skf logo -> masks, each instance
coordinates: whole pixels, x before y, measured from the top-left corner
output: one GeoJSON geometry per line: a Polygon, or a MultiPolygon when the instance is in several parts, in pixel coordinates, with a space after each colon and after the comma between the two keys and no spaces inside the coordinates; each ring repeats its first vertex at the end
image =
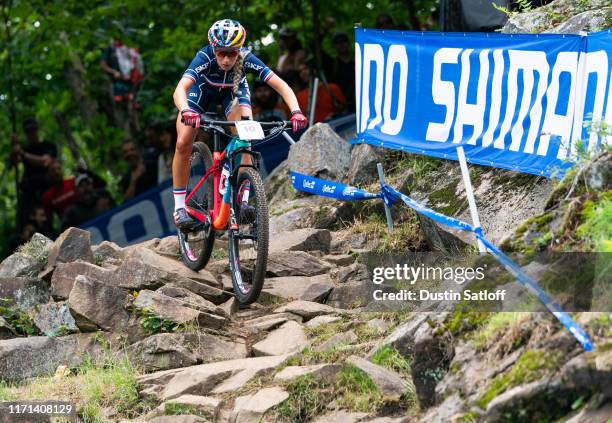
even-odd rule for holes
{"type": "Polygon", "coordinates": [[[192,97],[197,97],[197,93],[191,92],[193,93],[189,93],[189,96],[192,97]]]}
{"type": "Polygon", "coordinates": [[[257,72],[258,72],[264,67],[261,65],[257,65],[253,63],[249,62],[245,62],[244,65],[245,68],[249,68],[254,70],[257,72]]]}
{"type": "Polygon", "coordinates": [[[303,188],[315,189],[316,182],[314,181],[310,181],[304,180],[303,183],[303,188]]]}
{"type": "Polygon", "coordinates": [[[354,193],[358,190],[354,187],[349,187],[351,186],[347,187],[342,191],[342,195],[346,196],[350,196],[352,197],[356,194],[354,193]]]}
{"type": "Polygon", "coordinates": [[[209,63],[205,63],[205,64],[199,66],[195,68],[196,73],[198,73],[202,72],[202,71],[207,69],[209,65],[209,63]]]}
{"type": "Polygon", "coordinates": [[[335,192],[336,186],[324,185],[322,190],[324,194],[325,193],[328,193],[333,194],[335,192]]]}

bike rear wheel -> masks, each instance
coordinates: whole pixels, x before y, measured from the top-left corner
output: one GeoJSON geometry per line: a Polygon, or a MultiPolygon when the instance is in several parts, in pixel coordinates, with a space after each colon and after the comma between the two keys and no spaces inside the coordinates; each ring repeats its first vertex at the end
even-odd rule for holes
{"type": "MultiPolygon", "coordinates": [[[[188,268],[198,271],[205,267],[209,260],[213,249],[215,237],[211,225],[201,222],[197,222],[191,230],[185,232],[178,230],[178,237],[180,250],[183,262],[188,268]]],[[[206,172],[213,165],[213,161],[211,153],[208,147],[202,142],[194,142],[190,159],[190,172],[187,187],[187,196],[193,190],[195,186],[206,172]]],[[[211,174],[206,180],[188,202],[186,205],[190,207],[209,217],[209,207],[214,207],[213,178],[211,174]]]]}
{"type": "Polygon", "coordinates": [[[249,304],[256,301],[263,287],[267,264],[269,236],[269,220],[267,202],[263,182],[259,173],[254,168],[247,168],[240,172],[233,194],[236,198],[233,209],[238,225],[238,230],[229,230],[229,257],[231,274],[235,297],[240,304],[249,304]],[[250,185],[250,191],[247,204],[253,208],[250,219],[244,221],[240,221],[240,210],[244,193],[250,185]]]}

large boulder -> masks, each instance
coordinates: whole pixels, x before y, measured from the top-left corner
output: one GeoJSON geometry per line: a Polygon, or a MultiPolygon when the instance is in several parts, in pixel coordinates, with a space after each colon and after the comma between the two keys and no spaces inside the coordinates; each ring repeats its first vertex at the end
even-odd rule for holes
{"type": "Polygon", "coordinates": [[[330,265],[307,253],[302,251],[280,251],[269,254],[268,259],[266,273],[267,277],[296,276],[313,276],[323,274],[329,271],[331,267],[330,265]]]}
{"type": "Polygon", "coordinates": [[[45,304],[51,300],[49,284],[41,279],[24,277],[11,277],[9,278],[0,278],[0,298],[7,298],[16,304],[20,308],[25,311],[37,305],[45,304]]]}
{"type": "Polygon", "coordinates": [[[300,351],[308,345],[307,336],[302,326],[298,323],[294,321],[288,321],[277,329],[273,331],[263,340],[252,346],[254,356],[283,355],[300,351]]]}
{"type": "Polygon", "coordinates": [[[335,313],[339,310],[324,304],[321,304],[314,302],[300,300],[296,300],[282,306],[274,310],[274,313],[291,313],[302,317],[305,322],[317,316],[322,315],[335,313]]]}
{"type": "Polygon", "coordinates": [[[18,382],[35,377],[53,375],[58,366],[63,365],[74,367],[80,365],[88,354],[95,359],[103,354],[103,349],[97,341],[98,334],[76,334],[62,337],[51,337],[41,336],[9,339],[0,341],[0,379],[12,382],[18,382]]]}
{"type": "Polygon", "coordinates": [[[319,251],[328,252],[330,247],[331,237],[330,232],[325,229],[316,229],[306,228],[285,232],[282,237],[275,237],[271,240],[269,249],[271,253],[287,251],[319,251]]]}
{"type": "Polygon", "coordinates": [[[346,361],[346,362],[358,368],[366,374],[383,393],[386,396],[390,398],[398,399],[409,389],[409,384],[405,381],[396,373],[368,361],[360,357],[352,355],[346,361]]]}
{"type": "Polygon", "coordinates": [[[35,276],[44,268],[44,263],[22,252],[16,252],[8,257],[0,263],[0,278],[24,277],[29,276],[35,276]]]}
{"type": "Polygon", "coordinates": [[[348,183],[352,185],[367,185],[378,179],[377,169],[376,165],[383,160],[385,153],[385,149],[365,144],[361,144],[354,147],[351,153],[350,167],[348,171],[348,183]]]}
{"type": "Polygon", "coordinates": [[[74,319],[70,312],[69,305],[65,302],[51,302],[39,306],[34,313],[33,321],[42,333],[48,336],[65,335],[69,333],[73,333],[78,332],[78,328],[74,319]]]}
{"type": "Polygon", "coordinates": [[[68,304],[72,314],[75,318],[77,326],[83,331],[91,331],[99,328],[116,331],[127,326],[129,319],[129,315],[126,309],[131,302],[129,293],[123,289],[80,275],[76,278],[68,299],[68,304]]]}
{"type": "Polygon", "coordinates": [[[228,321],[227,317],[201,311],[190,307],[188,303],[159,293],[147,290],[141,290],[134,303],[135,307],[148,309],[155,313],[160,319],[172,321],[178,323],[186,323],[197,322],[200,326],[217,329],[223,327],[228,321]]]}
{"type": "Polygon", "coordinates": [[[265,280],[262,292],[264,296],[270,296],[279,297],[290,300],[301,300],[317,302],[321,302],[327,297],[334,287],[329,276],[325,274],[311,277],[293,276],[270,278],[265,280]]]}
{"type": "Polygon", "coordinates": [[[289,169],[300,173],[331,180],[340,180],[345,176],[348,170],[351,159],[351,145],[334,132],[328,124],[319,123],[314,125],[303,134],[299,142],[291,146],[287,161],[289,169]]]}
{"type": "Polygon", "coordinates": [[[98,263],[104,266],[116,266],[120,265],[126,254],[124,250],[116,244],[110,241],[104,241],[99,244],[92,247],[92,252],[94,256],[94,262],[98,263]]]}
{"type": "Polygon", "coordinates": [[[78,261],[70,263],[58,263],[51,279],[51,295],[57,300],[63,300],[68,298],[73,287],[76,276],[81,275],[103,282],[107,282],[111,279],[112,271],[87,262],[78,261]]]}
{"type": "Polygon", "coordinates": [[[93,259],[93,254],[91,248],[91,235],[88,231],[72,227],[62,233],[55,241],[49,250],[48,263],[48,267],[55,267],[57,263],[61,262],[65,263],[80,260],[92,263],[93,259]]]}
{"type": "Polygon", "coordinates": [[[289,396],[288,392],[279,387],[272,387],[259,390],[257,393],[236,398],[233,411],[230,418],[233,423],[249,423],[259,421],[266,411],[279,404],[285,401],[289,396]]]}

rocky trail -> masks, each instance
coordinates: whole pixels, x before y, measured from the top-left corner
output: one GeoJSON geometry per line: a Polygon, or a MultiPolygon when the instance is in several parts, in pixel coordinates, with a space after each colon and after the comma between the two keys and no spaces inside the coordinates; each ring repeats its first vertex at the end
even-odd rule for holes
{"type": "MultiPolygon", "coordinates": [[[[372,301],[372,277],[363,259],[368,253],[391,251],[469,250],[473,241],[451,233],[405,209],[394,207],[395,235],[386,234],[382,206],[374,203],[345,203],[301,195],[290,186],[288,168],[333,180],[349,174],[349,182],[375,190],[375,162],[384,161],[390,183],[436,208],[457,216],[467,212],[457,181],[456,166],[393,154],[387,156],[369,146],[356,146],[348,153],[352,160],[330,162],[328,158],[347,144],[324,125],[316,125],[291,151],[288,161],[266,178],[270,210],[271,241],[265,286],[258,302],[241,309],[234,300],[224,239],[217,239],[210,264],[197,273],[181,264],[176,237],[156,239],[122,248],[110,242],[90,246],[89,233],[72,227],[53,241],[39,235],[0,265],[0,402],[29,399],[70,400],[76,404],[83,422],[341,422],[464,422],[533,421],[604,422],[612,415],[612,316],[608,313],[577,313],[573,316],[587,331],[598,349],[586,354],[572,336],[549,314],[517,312],[497,313],[469,312],[447,308],[432,312],[390,311],[372,301]],[[421,178],[425,168],[431,176],[421,178]]],[[[574,199],[561,196],[549,181],[540,178],[475,168],[475,189],[487,189],[489,199],[481,207],[488,220],[484,232],[515,250],[527,251],[546,228],[568,234],[562,215],[574,199]],[[523,231],[515,231],[518,221],[543,213],[554,214],[544,220],[528,220],[523,231]]],[[[596,181],[601,191],[610,191],[609,153],[579,174],[586,181],[596,181]]]]}

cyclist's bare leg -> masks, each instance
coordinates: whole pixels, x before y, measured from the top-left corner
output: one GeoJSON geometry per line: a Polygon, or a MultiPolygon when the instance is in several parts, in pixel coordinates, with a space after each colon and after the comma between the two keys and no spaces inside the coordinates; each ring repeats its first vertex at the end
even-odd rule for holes
{"type": "Polygon", "coordinates": [[[191,154],[193,141],[196,133],[196,128],[184,125],[181,121],[181,116],[179,112],[176,123],[177,135],[177,139],[175,151],[172,164],[173,186],[176,188],[183,188],[187,185],[189,174],[189,159],[191,154]]]}

